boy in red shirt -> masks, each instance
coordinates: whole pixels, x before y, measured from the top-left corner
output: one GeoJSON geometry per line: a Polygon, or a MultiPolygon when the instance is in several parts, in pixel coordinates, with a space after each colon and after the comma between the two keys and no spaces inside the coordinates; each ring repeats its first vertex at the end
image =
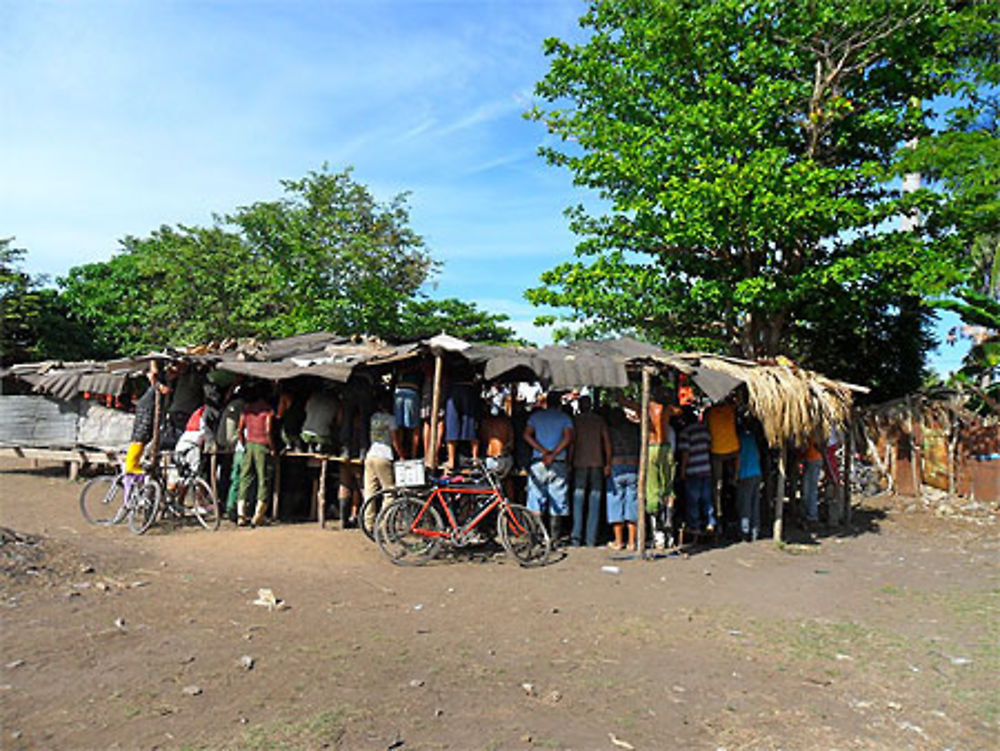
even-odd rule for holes
{"type": "Polygon", "coordinates": [[[257,477],[257,501],[251,524],[255,526],[263,522],[266,509],[270,469],[269,458],[275,454],[275,450],[272,438],[272,429],[274,412],[257,390],[241,414],[237,430],[238,438],[244,442],[245,448],[244,460],[240,472],[237,508],[237,522],[239,526],[246,526],[246,497],[255,472],[257,477]]]}

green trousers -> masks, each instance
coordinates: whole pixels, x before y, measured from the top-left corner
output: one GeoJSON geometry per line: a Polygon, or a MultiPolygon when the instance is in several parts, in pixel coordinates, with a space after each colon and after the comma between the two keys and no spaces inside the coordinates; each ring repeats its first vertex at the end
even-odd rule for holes
{"type": "Polygon", "coordinates": [[[269,450],[267,446],[262,444],[247,443],[239,477],[240,478],[238,500],[246,500],[254,475],[256,475],[257,485],[257,505],[267,504],[269,477],[270,471],[269,450]]]}

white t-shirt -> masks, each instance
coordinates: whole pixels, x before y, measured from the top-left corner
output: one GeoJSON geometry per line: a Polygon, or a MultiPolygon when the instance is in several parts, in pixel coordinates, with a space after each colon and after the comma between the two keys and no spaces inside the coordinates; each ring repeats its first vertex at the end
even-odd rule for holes
{"type": "Polygon", "coordinates": [[[367,453],[368,457],[387,459],[391,461],[393,458],[392,433],[397,427],[395,418],[392,414],[385,412],[377,412],[372,415],[370,422],[370,437],[371,443],[367,453]]]}

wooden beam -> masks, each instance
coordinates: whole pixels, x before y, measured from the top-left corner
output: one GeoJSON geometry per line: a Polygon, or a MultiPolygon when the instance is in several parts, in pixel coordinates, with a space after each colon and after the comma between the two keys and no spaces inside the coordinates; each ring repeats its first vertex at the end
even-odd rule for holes
{"type": "Polygon", "coordinates": [[[781,541],[782,535],[785,491],[786,479],[787,447],[783,444],[780,449],[778,461],[777,482],[774,503],[773,538],[776,543],[781,541]]]}
{"type": "Polygon", "coordinates": [[[277,521],[279,513],[280,494],[282,467],[282,456],[278,454],[272,458],[274,462],[271,513],[272,521],[277,521]]]}
{"type": "Polygon", "coordinates": [[[435,470],[438,465],[438,456],[437,447],[439,438],[438,433],[439,426],[438,415],[440,409],[443,362],[443,356],[439,352],[435,357],[430,425],[430,445],[425,448],[425,456],[429,454],[430,460],[429,466],[435,470]]]}
{"type": "Polygon", "coordinates": [[[645,554],[646,526],[645,520],[646,496],[646,478],[648,474],[649,442],[650,427],[649,422],[650,387],[650,367],[643,367],[642,374],[640,454],[640,459],[638,477],[638,494],[637,523],[638,529],[637,542],[638,552],[641,558],[645,554]]]}
{"type": "Polygon", "coordinates": [[[906,396],[907,418],[907,426],[911,471],[911,475],[914,491],[914,497],[921,498],[920,472],[917,455],[917,445],[913,417],[913,401],[910,395],[906,396]]]}
{"type": "Polygon", "coordinates": [[[319,486],[317,498],[317,516],[320,528],[325,528],[325,508],[326,486],[326,479],[328,459],[324,456],[321,460],[320,465],[320,471],[319,486]]]}
{"type": "Polygon", "coordinates": [[[851,522],[852,494],[853,457],[855,449],[855,438],[854,434],[855,424],[853,412],[847,424],[847,441],[845,446],[844,467],[844,476],[843,491],[844,505],[841,526],[849,526],[851,522]]]}

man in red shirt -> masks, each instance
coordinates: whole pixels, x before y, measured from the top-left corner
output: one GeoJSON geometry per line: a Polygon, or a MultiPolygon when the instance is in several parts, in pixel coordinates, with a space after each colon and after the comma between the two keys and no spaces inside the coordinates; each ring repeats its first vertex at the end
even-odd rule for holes
{"type": "Polygon", "coordinates": [[[275,454],[275,450],[272,437],[272,427],[274,412],[268,403],[264,400],[259,387],[253,393],[242,413],[238,424],[237,435],[244,442],[245,448],[244,460],[240,472],[239,492],[237,504],[238,526],[246,526],[246,499],[254,472],[257,477],[256,508],[251,521],[254,526],[262,524],[267,505],[270,465],[269,458],[275,454]]]}

